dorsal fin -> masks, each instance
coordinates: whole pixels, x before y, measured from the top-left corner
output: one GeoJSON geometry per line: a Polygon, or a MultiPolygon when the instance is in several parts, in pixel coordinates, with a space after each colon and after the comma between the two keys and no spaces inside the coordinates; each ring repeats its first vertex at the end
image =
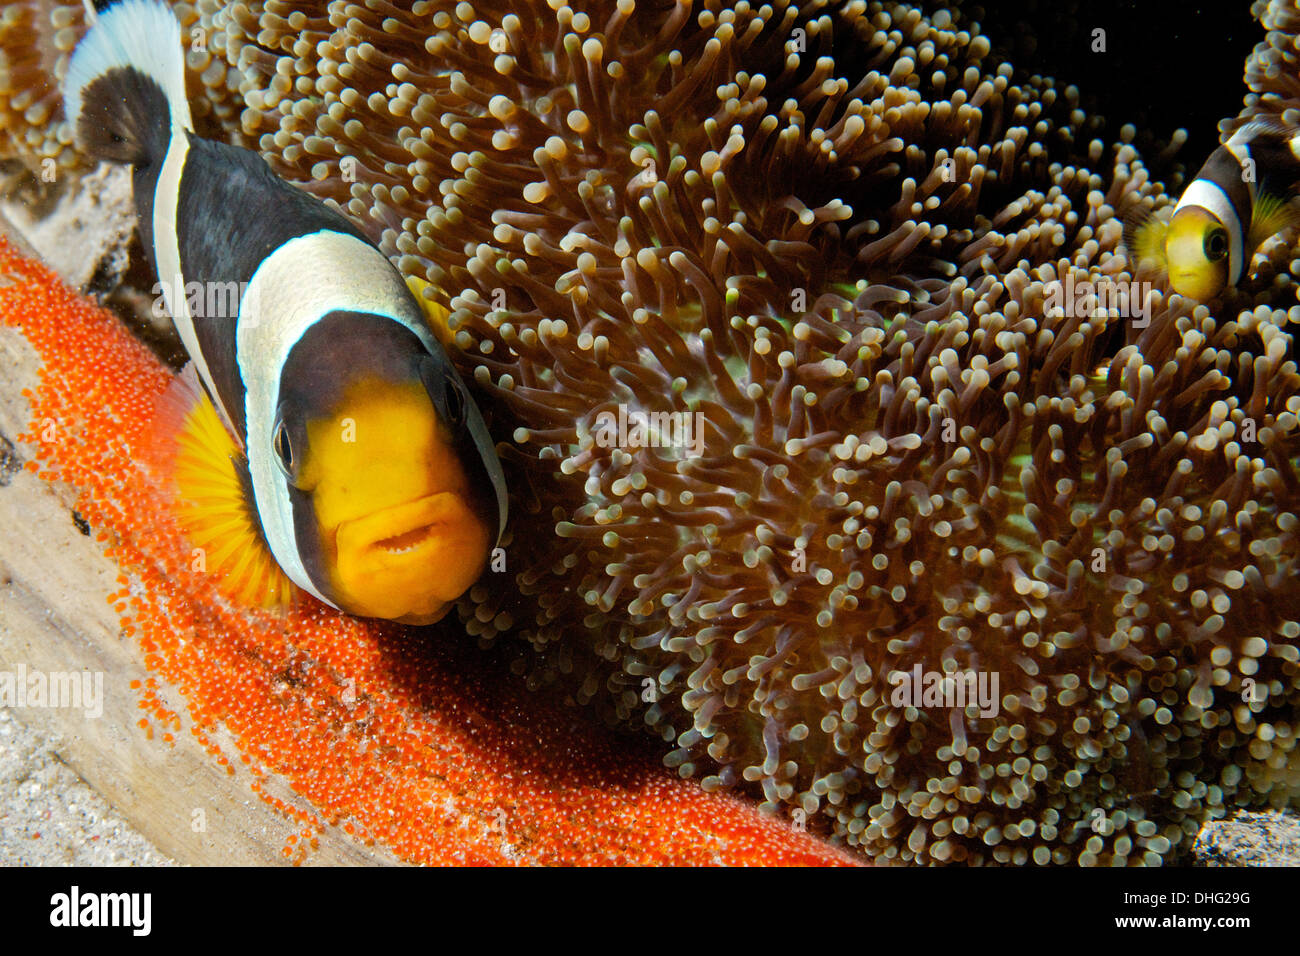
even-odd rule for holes
{"type": "Polygon", "coordinates": [[[1248,143],[1259,137],[1265,137],[1290,141],[1300,131],[1284,123],[1279,116],[1272,114],[1262,114],[1255,117],[1233,132],[1227,142],[1232,143],[1248,143]]]}

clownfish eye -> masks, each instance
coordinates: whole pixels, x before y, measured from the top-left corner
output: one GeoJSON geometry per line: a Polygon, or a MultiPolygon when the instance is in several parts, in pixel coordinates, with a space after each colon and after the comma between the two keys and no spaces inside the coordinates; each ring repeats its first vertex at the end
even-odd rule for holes
{"type": "Polygon", "coordinates": [[[440,420],[452,432],[458,432],[464,425],[469,400],[462,384],[448,365],[444,367],[437,363],[431,357],[425,356],[420,365],[420,374],[422,382],[440,420]]]}
{"type": "Polygon", "coordinates": [[[288,429],[285,423],[282,419],[276,425],[273,441],[273,448],[279,465],[286,477],[293,479],[295,465],[292,446],[288,429]]]}
{"type": "Polygon", "coordinates": [[[443,398],[443,412],[448,426],[454,430],[458,428],[463,421],[465,408],[465,399],[457,383],[448,378],[444,383],[443,398]]]}
{"type": "Polygon", "coordinates": [[[1228,251],[1228,236],[1226,230],[1222,228],[1215,228],[1207,234],[1203,243],[1203,250],[1207,259],[1213,262],[1217,262],[1225,257],[1228,251]]]}

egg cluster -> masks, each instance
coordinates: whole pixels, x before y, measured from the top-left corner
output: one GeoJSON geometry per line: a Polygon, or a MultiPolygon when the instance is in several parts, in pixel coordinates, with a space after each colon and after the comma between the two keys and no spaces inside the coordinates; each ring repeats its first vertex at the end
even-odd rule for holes
{"type": "MultiPolygon", "coordinates": [[[[1241,805],[1284,805],[1300,796],[1300,628],[1296,502],[1300,438],[1292,248],[1271,243],[1253,277],[1214,311],[1166,293],[1122,254],[1122,214],[1169,201],[1122,129],[1118,143],[1096,139],[1074,91],[991,62],[989,43],[962,13],[889,2],[417,2],[404,11],[383,2],[200,2],[180,7],[205,95],[195,115],[268,157],[285,176],[336,202],[410,274],[426,279],[449,301],[454,341],[491,415],[515,499],[505,572],[490,573],[459,606],[464,625],[487,646],[508,634],[530,685],[559,681],[624,722],[645,723],[672,745],[667,762],[711,790],[748,785],[771,807],[816,819],[874,858],[921,862],[1160,864],[1190,846],[1201,822],[1241,805]],[[894,676],[926,672],[998,676],[996,707],[897,703],[894,676]]],[[[1249,112],[1293,109],[1296,4],[1275,2],[1255,10],[1272,32],[1248,62],[1249,112]]]]}

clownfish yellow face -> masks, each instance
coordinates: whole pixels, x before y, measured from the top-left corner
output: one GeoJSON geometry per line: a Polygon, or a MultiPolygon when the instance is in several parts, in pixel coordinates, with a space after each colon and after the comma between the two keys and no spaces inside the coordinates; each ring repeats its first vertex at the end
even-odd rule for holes
{"type": "MultiPolygon", "coordinates": [[[[179,516],[207,572],[216,574],[221,589],[240,603],[283,608],[292,600],[295,586],[351,614],[422,625],[438,620],[481,574],[504,524],[506,500],[499,462],[481,416],[440,346],[430,350],[404,326],[385,317],[353,312],[333,312],[311,326],[293,346],[276,374],[275,402],[250,403],[245,442],[239,444],[196,381],[178,414],[168,413],[177,433],[174,473],[179,516]]],[[[253,371],[249,395],[257,393],[258,381],[253,371]]]]}
{"type": "Polygon", "coordinates": [[[429,354],[406,328],[379,318],[342,312],[326,318],[295,346],[281,371],[280,396],[272,427],[271,449],[282,485],[257,498],[262,517],[279,502],[291,511],[292,542],[268,527],[267,539],[281,566],[297,583],[351,614],[418,624],[434,622],[483,572],[498,529],[490,479],[471,428],[482,424],[467,392],[444,356],[429,354]]]}
{"type": "Polygon", "coordinates": [[[1165,254],[1170,284],[1178,294],[1204,302],[1216,297],[1227,285],[1229,272],[1229,235],[1227,229],[1216,216],[1203,208],[1189,205],[1177,211],[1170,221],[1165,239],[1165,254]]]}
{"type": "Polygon", "coordinates": [[[279,422],[276,449],[297,492],[310,498],[309,504],[296,507],[313,515],[319,551],[311,563],[330,600],[348,613],[420,624],[435,621],[482,573],[496,531],[459,457],[454,436],[464,417],[458,396],[441,416],[421,380],[392,381],[362,376],[347,387],[336,407],[296,428],[279,422]]]}

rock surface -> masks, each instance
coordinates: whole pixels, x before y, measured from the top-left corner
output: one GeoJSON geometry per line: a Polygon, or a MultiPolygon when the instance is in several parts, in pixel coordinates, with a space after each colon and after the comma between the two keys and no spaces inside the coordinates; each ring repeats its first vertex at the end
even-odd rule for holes
{"type": "Polygon", "coordinates": [[[1242,812],[1228,819],[1210,822],[1202,827],[1193,850],[1196,866],[1300,866],[1300,815],[1290,811],[1242,812]]]}

